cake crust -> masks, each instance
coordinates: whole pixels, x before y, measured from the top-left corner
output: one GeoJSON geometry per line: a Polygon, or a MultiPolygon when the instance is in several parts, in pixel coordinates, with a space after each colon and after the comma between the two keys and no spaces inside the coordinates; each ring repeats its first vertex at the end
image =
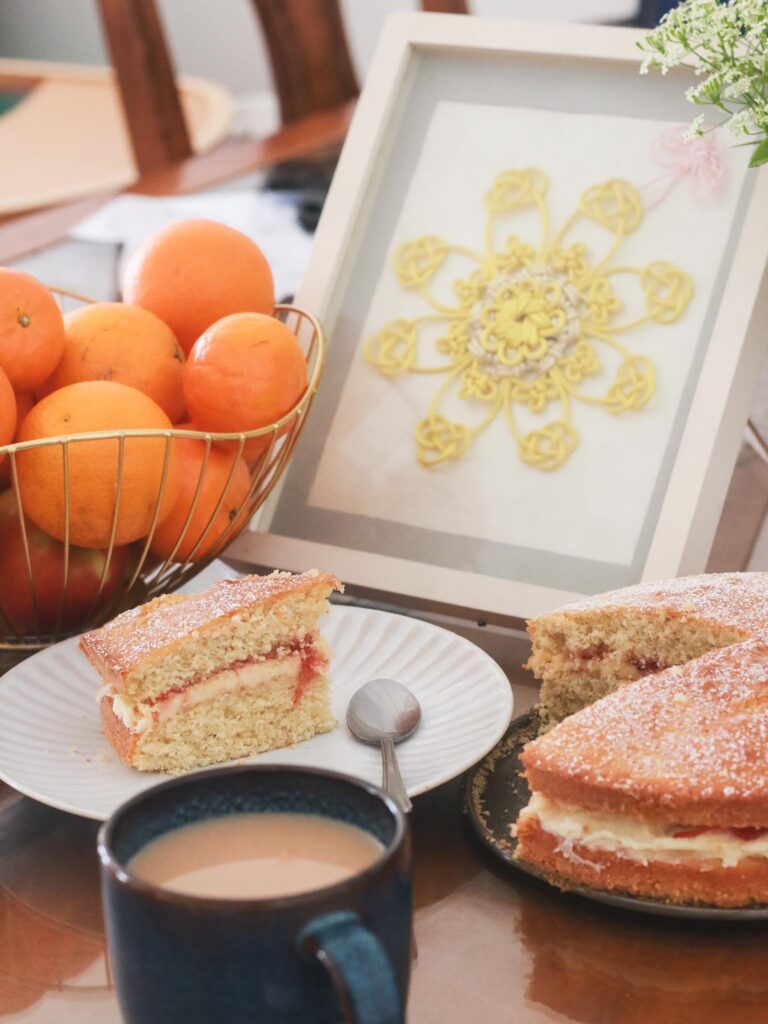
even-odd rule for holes
{"type": "MultiPolygon", "coordinates": [[[[591,612],[630,610],[642,616],[662,612],[668,617],[702,621],[723,629],[734,630],[745,638],[768,639],[768,572],[706,574],[642,583],[575,601],[550,613],[573,618],[591,612]]],[[[548,615],[528,621],[530,635],[535,636],[539,624],[548,619],[548,615]]]]}
{"type": "Polygon", "coordinates": [[[331,574],[313,571],[302,574],[276,572],[266,576],[252,575],[238,580],[220,580],[203,593],[189,596],[175,595],[163,596],[121,614],[97,630],[84,634],[80,642],[80,647],[105,680],[118,692],[123,691],[125,678],[134,670],[168,654],[175,647],[197,634],[202,638],[206,632],[247,611],[260,614],[270,606],[290,596],[301,596],[315,590],[344,590],[340,580],[331,574]]]}
{"type": "Polygon", "coordinates": [[[521,756],[531,790],[558,802],[589,810],[601,811],[672,824],[739,827],[768,826],[768,644],[751,641],[712,652],[693,662],[633,682],[561,722],[556,728],[528,744],[521,756]]]}
{"type": "Polygon", "coordinates": [[[737,866],[725,868],[716,862],[669,862],[656,860],[645,863],[606,851],[598,851],[577,842],[573,843],[570,856],[560,849],[558,837],[544,830],[536,817],[531,817],[521,821],[517,829],[518,839],[523,845],[526,854],[525,858],[543,872],[549,882],[564,890],[583,885],[602,890],[618,891],[677,904],[700,903],[722,907],[741,907],[768,903],[768,857],[742,859],[737,866]]]}

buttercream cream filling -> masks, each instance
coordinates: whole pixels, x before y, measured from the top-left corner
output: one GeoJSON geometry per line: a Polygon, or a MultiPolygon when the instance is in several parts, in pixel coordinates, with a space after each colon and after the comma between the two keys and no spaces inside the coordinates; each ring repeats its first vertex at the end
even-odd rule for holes
{"type": "Polygon", "coordinates": [[[253,689],[277,681],[284,683],[292,680],[295,688],[294,699],[299,701],[305,687],[326,668],[325,652],[313,647],[289,653],[279,658],[269,657],[264,660],[240,663],[211,674],[179,690],[174,690],[151,702],[132,703],[106,685],[98,693],[98,700],[111,698],[113,714],[133,733],[140,734],[152,726],[161,723],[179,712],[219,698],[224,694],[243,689],[253,689]]]}
{"type": "Polygon", "coordinates": [[[688,861],[716,861],[726,868],[734,867],[745,857],[768,857],[768,830],[761,827],[742,829],[691,826],[649,822],[614,814],[586,810],[553,801],[535,792],[527,807],[521,812],[520,820],[537,816],[543,830],[559,838],[558,850],[575,861],[584,860],[572,849],[576,843],[584,849],[612,853],[646,864],[651,861],[683,862],[688,861]]]}

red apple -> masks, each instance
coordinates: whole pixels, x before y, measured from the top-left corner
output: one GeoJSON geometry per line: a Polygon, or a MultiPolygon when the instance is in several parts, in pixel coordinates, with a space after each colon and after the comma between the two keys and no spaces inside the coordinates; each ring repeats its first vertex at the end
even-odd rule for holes
{"type": "MultiPolygon", "coordinates": [[[[20,633],[48,633],[56,628],[64,583],[64,544],[51,537],[27,520],[26,530],[35,596],[33,601],[20,518],[15,496],[11,490],[0,495],[0,611],[20,633]]],[[[61,616],[61,629],[72,629],[81,625],[85,616],[105,604],[119,589],[125,577],[129,562],[128,546],[115,547],[101,593],[96,601],[106,557],[106,551],[70,546],[68,583],[61,616]]],[[[4,626],[0,618],[0,630],[4,626]]]]}

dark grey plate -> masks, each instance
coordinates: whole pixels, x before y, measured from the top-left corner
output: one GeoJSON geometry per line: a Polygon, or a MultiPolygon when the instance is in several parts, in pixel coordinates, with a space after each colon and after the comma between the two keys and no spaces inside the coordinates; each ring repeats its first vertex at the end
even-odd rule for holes
{"type": "MultiPolygon", "coordinates": [[[[488,849],[513,869],[546,882],[546,878],[530,866],[513,859],[517,843],[510,833],[510,827],[530,798],[530,792],[523,776],[519,756],[524,745],[538,733],[538,722],[535,709],[512,722],[504,738],[484,759],[469,772],[466,783],[466,813],[478,837],[488,849]]],[[[729,922],[768,921],[768,906],[739,909],[723,909],[706,905],[683,906],[583,887],[575,887],[569,891],[587,899],[641,913],[668,917],[729,922]]]]}

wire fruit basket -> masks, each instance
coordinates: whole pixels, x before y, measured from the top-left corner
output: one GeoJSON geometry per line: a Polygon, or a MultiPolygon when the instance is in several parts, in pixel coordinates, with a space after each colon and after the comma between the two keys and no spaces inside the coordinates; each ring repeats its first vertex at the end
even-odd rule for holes
{"type": "MultiPolygon", "coordinates": [[[[218,556],[245,527],[279,481],[303,429],[319,385],[325,358],[325,339],[319,323],[310,313],[290,305],[277,305],[274,313],[294,334],[306,355],[308,384],[304,393],[287,415],[259,430],[236,433],[213,433],[175,427],[169,430],[120,430],[66,435],[0,446],[0,463],[8,460],[7,474],[17,509],[17,578],[5,581],[6,594],[9,587],[22,596],[28,612],[21,623],[0,604],[0,673],[30,654],[64,638],[102,624],[118,612],[179,588],[218,556]],[[73,599],[84,549],[73,544],[71,533],[71,468],[85,444],[114,444],[114,499],[108,545],[88,555],[98,555],[99,579],[91,578],[86,601],[73,599]],[[24,513],[24,488],[20,484],[19,465],[29,450],[53,449],[61,467],[63,494],[63,521],[61,539],[44,538],[50,549],[57,544],[53,589],[50,565],[42,575],[36,569],[34,542],[40,532],[24,513]],[[140,446],[152,441],[163,446],[162,469],[147,532],[127,546],[116,543],[126,485],[126,467],[134,445],[134,460],[140,446]],[[204,446],[188,512],[178,531],[178,538],[165,541],[165,558],[152,551],[166,497],[176,444],[183,440],[192,440],[204,446]],[[221,473],[221,452],[228,453],[228,471],[221,473]],[[247,467],[247,486],[243,483],[243,461],[247,467]],[[233,487],[239,469],[241,487],[233,487]]],[[[75,293],[52,288],[63,308],[70,302],[81,304],[93,301],[75,293]]]]}

